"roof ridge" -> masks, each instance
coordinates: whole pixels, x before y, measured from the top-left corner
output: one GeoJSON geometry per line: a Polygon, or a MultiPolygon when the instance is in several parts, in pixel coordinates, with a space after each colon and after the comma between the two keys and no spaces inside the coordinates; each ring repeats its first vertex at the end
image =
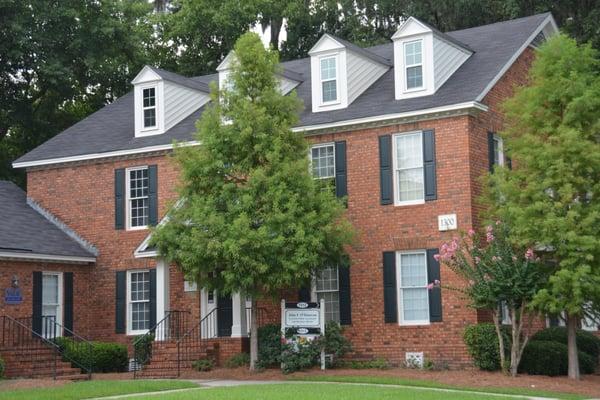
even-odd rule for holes
{"type": "Polygon", "coordinates": [[[496,25],[528,19],[535,17],[539,17],[543,15],[549,15],[553,14],[549,11],[545,11],[547,12],[539,13],[527,16],[512,19],[508,19],[501,21],[497,21],[492,23],[465,28],[451,31],[442,32],[446,34],[451,34],[455,33],[468,31],[470,30],[488,27],[496,25]]]}

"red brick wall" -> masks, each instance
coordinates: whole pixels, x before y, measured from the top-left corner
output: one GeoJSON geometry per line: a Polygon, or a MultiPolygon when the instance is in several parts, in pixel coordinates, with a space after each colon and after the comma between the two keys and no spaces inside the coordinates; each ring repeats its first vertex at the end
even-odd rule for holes
{"type": "Polygon", "coordinates": [[[62,264],[33,262],[12,261],[0,261],[0,292],[2,296],[0,303],[0,315],[5,315],[15,318],[30,318],[32,314],[32,307],[33,271],[57,272],[73,272],[73,330],[82,335],[89,335],[90,308],[92,303],[91,277],[94,266],[90,265],[62,264]],[[15,274],[18,278],[19,286],[23,299],[22,303],[17,305],[6,304],[4,298],[4,289],[11,287],[12,279],[15,274]]]}

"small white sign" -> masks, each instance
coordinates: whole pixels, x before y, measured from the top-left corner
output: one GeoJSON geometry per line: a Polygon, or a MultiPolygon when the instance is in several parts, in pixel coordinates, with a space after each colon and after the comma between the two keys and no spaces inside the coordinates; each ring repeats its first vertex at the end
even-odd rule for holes
{"type": "Polygon", "coordinates": [[[438,223],[439,231],[443,231],[456,230],[457,228],[457,218],[456,214],[449,214],[445,215],[439,215],[438,218],[438,223]]]}
{"type": "Polygon", "coordinates": [[[314,309],[285,309],[285,327],[320,327],[320,310],[316,308],[314,309]]]}

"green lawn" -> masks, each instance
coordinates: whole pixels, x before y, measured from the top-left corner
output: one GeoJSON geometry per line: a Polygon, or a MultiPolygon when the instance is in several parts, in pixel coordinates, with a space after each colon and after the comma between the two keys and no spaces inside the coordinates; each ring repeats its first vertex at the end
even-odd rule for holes
{"type": "Polygon", "coordinates": [[[72,400],[106,396],[167,390],[197,387],[197,385],[190,382],[173,380],[120,380],[115,381],[101,380],[70,383],[58,387],[30,389],[23,389],[4,391],[0,391],[0,400],[31,400],[35,399],[56,400],[72,400]]]}
{"type": "Polygon", "coordinates": [[[508,388],[505,387],[501,388],[488,387],[484,388],[462,387],[450,385],[428,380],[418,380],[401,378],[366,376],[312,376],[310,377],[290,377],[291,380],[333,382],[358,383],[365,383],[389,385],[399,385],[430,388],[442,388],[463,390],[513,395],[548,397],[569,400],[577,400],[586,399],[587,397],[581,395],[566,393],[561,393],[523,388],[516,387],[508,388]]]}
{"type": "MultiPolygon", "coordinates": [[[[274,384],[241,386],[225,388],[217,388],[201,389],[178,393],[161,395],[160,400],[184,400],[188,399],[209,400],[335,400],[341,399],[356,400],[478,400],[508,400],[509,398],[500,396],[464,393],[455,393],[423,389],[412,389],[391,387],[350,385],[295,383],[297,384],[274,384]]],[[[135,399],[149,399],[153,396],[136,396],[135,399]]],[[[520,397],[509,397],[515,399],[523,399],[520,397]]]]}

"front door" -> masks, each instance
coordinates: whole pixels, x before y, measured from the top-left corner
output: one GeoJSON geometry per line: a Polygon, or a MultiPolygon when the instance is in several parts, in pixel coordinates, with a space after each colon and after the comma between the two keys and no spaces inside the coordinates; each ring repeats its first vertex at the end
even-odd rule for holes
{"type": "Polygon", "coordinates": [[[232,332],[233,317],[233,313],[232,300],[231,296],[223,296],[219,295],[217,301],[217,317],[218,337],[230,337],[232,332]]]}
{"type": "Polygon", "coordinates": [[[53,338],[58,336],[62,336],[62,311],[63,307],[62,284],[62,273],[44,272],[42,279],[42,333],[45,338],[53,338]]]}

